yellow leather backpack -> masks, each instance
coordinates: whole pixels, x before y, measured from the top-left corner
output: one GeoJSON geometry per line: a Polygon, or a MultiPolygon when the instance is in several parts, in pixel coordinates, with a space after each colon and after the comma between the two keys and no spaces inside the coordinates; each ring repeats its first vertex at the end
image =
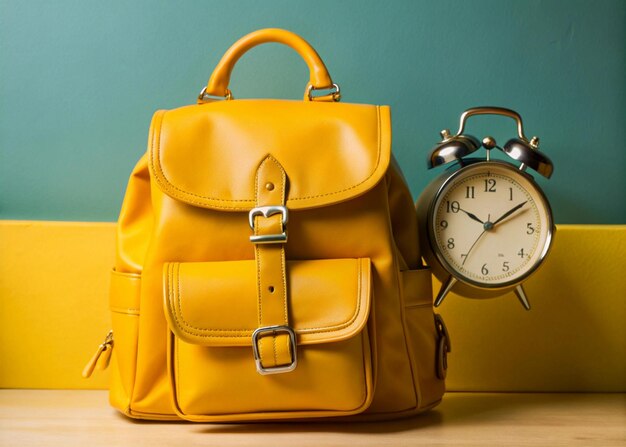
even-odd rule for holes
{"type": "Polygon", "coordinates": [[[433,313],[430,271],[422,266],[414,204],[403,176],[391,157],[390,110],[384,106],[339,103],[339,90],[316,51],[299,36],[281,29],[264,29],[245,36],[226,52],[195,105],[155,113],[150,127],[147,153],[140,159],[130,178],[118,223],[116,264],[111,279],[110,300],[113,330],[84,374],[89,375],[101,352],[112,353],[111,404],[130,417],[145,419],[183,419],[206,422],[300,419],[328,417],[391,418],[413,414],[434,407],[444,395],[445,356],[450,346],[442,319],[433,313]],[[303,101],[234,99],[227,85],[235,62],[250,48],[266,42],[278,42],[293,48],[306,62],[311,73],[303,101]]]}

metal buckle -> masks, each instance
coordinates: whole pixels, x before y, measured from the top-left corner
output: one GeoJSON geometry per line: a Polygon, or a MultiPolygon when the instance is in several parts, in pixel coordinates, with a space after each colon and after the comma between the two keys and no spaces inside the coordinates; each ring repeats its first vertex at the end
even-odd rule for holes
{"type": "Polygon", "coordinates": [[[252,335],[252,342],[254,359],[256,364],[257,373],[264,375],[274,374],[288,372],[294,370],[297,364],[296,337],[295,331],[288,326],[282,325],[272,326],[262,327],[255,330],[252,335]],[[285,333],[289,335],[290,347],[292,362],[287,365],[281,365],[267,368],[262,366],[258,345],[259,338],[265,333],[270,333],[273,335],[285,333]]]}
{"type": "Polygon", "coordinates": [[[254,235],[250,236],[250,241],[255,244],[262,244],[285,243],[287,242],[287,237],[286,226],[288,222],[288,209],[284,206],[264,206],[253,208],[249,213],[249,223],[250,227],[254,232],[255,226],[254,220],[256,216],[262,216],[267,218],[280,213],[282,217],[281,223],[283,232],[278,234],[258,235],[254,235]]]}
{"type": "Polygon", "coordinates": [[[446,339],[446,352],[451,352],[451,345],[449,333],[442,317],[440,314],[434,313],[435,322],[435,326],[439,336],[446,339]]]}
{"type": "MultiPolygon", "coordinates": [[[[341,93],[339,85],[333,83],[331,87],[327,89],[332,90],[332,91],[326,95],[322,95],[322,97],[331,96],[333,101],[336,102],[340,101],[341,97],[341,93]]],[[[308,99],[308,101],[313,101],[317,98],[311,93],[316,90],[326,90],[324,89],[319,89],[308,83],[306,91],[306,96],[308,99]]]]}
{"type": "Polygon", "coordinates": [[[447,355],[451,352],[450,338],[446,327],[442,317],[438,314],[435,314],[435,324],[438,336],[436,354],[436,375],[440,380],[444,380],[447,374],[448,364],[447,355]]]}
{"type": "Polygon", "coordinates": [[[208,95],[206,92],[208,86],[204,86],[197,98],[198,104],[202,104],[210,100],[222,100],[224,99],[229,100],[233,100],[234,98],[231,91],[227,88],[223,97],[208,95]]]}

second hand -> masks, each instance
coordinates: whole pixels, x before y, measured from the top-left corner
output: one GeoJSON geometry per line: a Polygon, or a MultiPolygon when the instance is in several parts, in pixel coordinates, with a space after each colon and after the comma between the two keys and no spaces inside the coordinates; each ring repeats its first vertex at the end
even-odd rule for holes
{"type": "Polygon", "coordinates": [[[489,213],[487,221],[484,223],[483,230],[474,242],[468,251],[465,255],[465,257],[462,263],[462,267],[464,265],[468,258],[470,253],[474,247],[485,233],[492,228],[493,228],[493,224],[490,221],[490,215],[489,213]]]}

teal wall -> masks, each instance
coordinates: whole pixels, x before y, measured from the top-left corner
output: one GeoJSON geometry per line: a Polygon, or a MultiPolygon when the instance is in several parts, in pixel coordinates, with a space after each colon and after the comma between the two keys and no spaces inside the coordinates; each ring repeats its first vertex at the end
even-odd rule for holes
{"type": "MultiPolygon", "coordinates": [[[[539,180],[553,206],[557,223],[626,223],[626,129],[626,2],[622,0],[583,1],[579,0],[315,1],[171,1],[75,0],[37,1],[0,0],[0,219],[115,221],[129,172],[145,148],[148,126],[153,110],[191,104],[226,48],[242,35],[262,27],[282,27],[299,33],[315,46],[342,89],[344,101],[392,105],[394,150],[415,195],[437,174],[425,168],[426,153],[437,141],[440,128],[457,128],[459,114],[468,107],[488,104],[514,108],[524,117],[527,135],[540,135],[543,149],[555,163],[555,174],[550,181],[539,180]]],[[[231,85],[238,97],[300,98],[307,76],[306,65],[286,47],[267,45],[251,51],[236,68],[231,85]]],[[[502,143],[514,134],[514,122],[503,118],[475,118],[467,129],[481,136],[490,132],[502,143]]]]}

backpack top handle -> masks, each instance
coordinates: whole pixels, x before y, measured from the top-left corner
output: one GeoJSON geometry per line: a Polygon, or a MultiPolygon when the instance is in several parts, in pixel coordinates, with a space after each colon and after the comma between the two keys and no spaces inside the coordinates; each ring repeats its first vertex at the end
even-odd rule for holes
{"type": "Polygon", "coordinates": [[[274,42],[286,45],[295,50],[304,60],[309,68],[310,78],[305,90],[304,99],[310,101],[339,101],[340,97],[339,86],[333,82],[323,61],[313,47],[301,37],[294,33],[282,29],[268,28],[253,32],[241,38],[228,49],[216,67],[206,86],[201,92],[198,98],[199,103],[207,102],[212,97],[226,98],[227,100],[234,99],[232,94],[228,87],[233,68],[237,61],[250,49],[261,44],[274,42]],[[314,90],[332,90],[328,94],[317,96],[312,95],[314,90]]]}

